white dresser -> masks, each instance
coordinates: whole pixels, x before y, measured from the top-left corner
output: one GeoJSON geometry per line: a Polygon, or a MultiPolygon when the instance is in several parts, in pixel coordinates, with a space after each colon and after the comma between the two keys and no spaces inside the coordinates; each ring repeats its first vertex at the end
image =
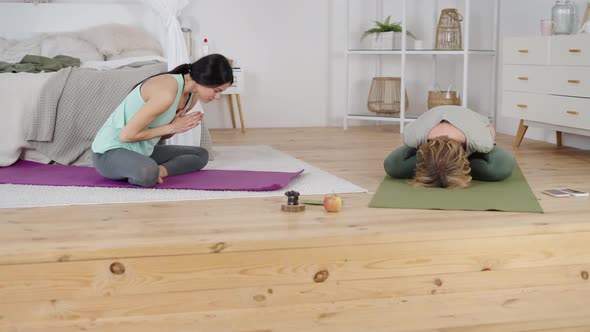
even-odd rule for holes
{"type": "Polygon", "coordinates": [[[505,38],[503,46],[503,60],[502,115],[521,119],[514,146],[519,146],[529,126],[540,127],[556,130],[557,145],[561,145],[561,133],[566,132],[584,135],[590,135],[590,35],[564,36],[515,38],[505,38]]]}

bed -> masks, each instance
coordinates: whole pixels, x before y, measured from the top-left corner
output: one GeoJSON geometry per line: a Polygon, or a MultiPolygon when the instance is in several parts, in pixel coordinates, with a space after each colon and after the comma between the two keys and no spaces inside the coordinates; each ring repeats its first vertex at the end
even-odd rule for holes
{"type": "MultiPolygon", "coordinates": [[[[55,3],[34,5],[29,3],[0,3],[0,93],[2,120],[0,127],[0,166],[8,166],[20,159],[49,163],[53,162],[68,165],[91,165],[90,145],[95,134],[105,120],[136,83],[150,76],[164,71],[188,60],[183,40],[172,38],[174,28],[180,29],[178,25],[171,27],[162,25],[162,8],[155,15],[158,1],[145,1],[124,3],[55,3]],[[68,20],[54,20],[57,14],[73,18],[68,20]],[[69,61],[77,61],[73,66],[69,61]]],[[[200,129],[172,138],[171,144],[192,144],[211,149],[211,142],[208,129],[200,129]]]]}

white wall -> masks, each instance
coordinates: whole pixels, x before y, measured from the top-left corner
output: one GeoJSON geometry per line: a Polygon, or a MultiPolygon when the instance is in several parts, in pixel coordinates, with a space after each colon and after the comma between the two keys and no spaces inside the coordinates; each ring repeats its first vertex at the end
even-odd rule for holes
{"type": "MultiPolygon", "coordinates": [[[[202,38],[208,38],[211,50],[235,59],[244,68],[246,89],[242,95],[246,125],[252,127],[341,126],[345,112],[345,95],[344,52],[347,37],[351,44],[359,44],[361,32],[371,27],[376,10],[375,1],[351,0],[351,33],[347,35],[345,28],[345,0],[253,0],[249,1],[231,0],[199,0],[193,2],[183,15],[190,18],[196,41],[197,55],[202,38]]],[[[432,73],[431,57],[417,56],[408,59],[407,84],[411,111],[421,113],[426,109],[427,90],[435,80],[444,87],[452,83],[461,91],[462,63],[461,58],[439,56],[436,74],[432,73]]],[[[381,71],[376,70],[376,57],[350,56],[352,110],[364,110],[372,75],[400,76],[399,56],[381,56],[381,71]]],[[[408,1],[409,30],[431,45],[436,25],[432,0],[408,1]]],[[[478,87],[470,92],[469,104],[481,108],[480,112],[486,114],[492,113],[488,82],[482,90],[478,78],[490,76],[492,61],[473,58],[470,86],[478,87]]],[[[487,0],[472,0],[473,6],[472,43],[475,47],[490,48],[492,31],[483,27],[491,26],[491,2],[487,0]]],[[[230,122],[225,100],[205,106],[210,127],[228,127],[230,122]]],[[[383,16],[391,14],[393,20],[401,19],[401,0],[384,1],[383,16]]],[[[440,0],[439,8],[453,7],[453,0],[440,0]]],[[[362,122],[363,125],[374,125],[374,122],[362,122]]],[[[362,45],[368,46],[366,39],[362,45]]]]}
{"type": "MultiPolygon", "coordinates": [[[[332,1],[302,0],[274,1],[270,0],[253,0],[247,1],[235,0],[193,1],[184,15],[190,15],[194,18],[193,29],[199,47],[204,37],[209,40],[210,52],[218,52],[236,60],[236,64],[243,68],[245,80],[245,90],[241,95],[247,127],[280,127],[325,126],[330,122],[330,113],[325,111],[330,109],[331,81],[330,51],[331,39],[329,35],[332,16],[332,1]]],[[[225,100],[205,106],[209,127],[226,127],[231,125],[227,109],[227,104],[225,100]]]]}

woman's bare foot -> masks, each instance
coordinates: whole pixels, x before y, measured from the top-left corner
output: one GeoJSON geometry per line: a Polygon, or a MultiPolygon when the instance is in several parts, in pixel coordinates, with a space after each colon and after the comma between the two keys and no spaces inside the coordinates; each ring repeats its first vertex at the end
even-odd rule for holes
{"type": "Polygon", "coordinates": [[[164,178],[168,176],[168,173],[165,167],[161,165],[159,165],[159,177],[163,179],[164,178]]]}
{"type": "Polygon", "coordinates": [[[163,179],[168,176],[168,173],[165,167],[161,165],[159,165],[159,177],[157,183],[160,184],[164,182],[163,179]]]}

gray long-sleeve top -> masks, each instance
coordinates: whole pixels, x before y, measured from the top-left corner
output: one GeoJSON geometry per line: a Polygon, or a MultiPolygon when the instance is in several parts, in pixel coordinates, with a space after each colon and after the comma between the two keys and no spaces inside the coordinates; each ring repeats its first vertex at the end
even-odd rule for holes
{"type": "Polygon", "coordinates": [[[491,125],[488,118],[465,107],[448,105],[449,106],[439,106],[431,109],[422,114],[405,128],[403,138],[404,144],[410,147],[417,148],[422,144],[427,142],[429,131],[442,121],[446,121],[464,133],[466,140],[466,151],[468,156],[475,152],[488,153],[494,148],[494,139],[490,130],[491,125]]]}

